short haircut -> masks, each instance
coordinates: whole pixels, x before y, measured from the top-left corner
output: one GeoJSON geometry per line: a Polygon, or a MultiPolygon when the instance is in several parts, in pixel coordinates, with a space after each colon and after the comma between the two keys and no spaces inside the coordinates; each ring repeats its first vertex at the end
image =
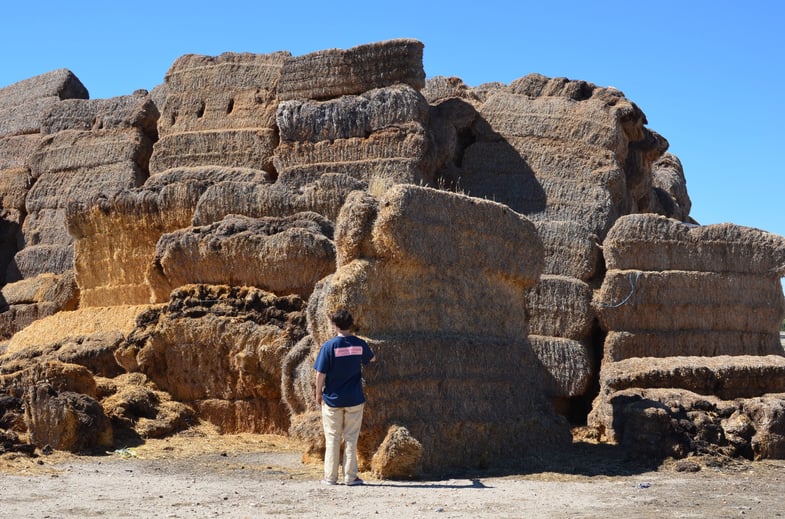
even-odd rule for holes
{"type": "Polygon", "coordinates": [[[350,329],[353,325],[353,318],[350,312],[343,308],[339,308],[332,313],[331,319],[332,323],[336,325],[339,329],[344,330],[350,329]]]}

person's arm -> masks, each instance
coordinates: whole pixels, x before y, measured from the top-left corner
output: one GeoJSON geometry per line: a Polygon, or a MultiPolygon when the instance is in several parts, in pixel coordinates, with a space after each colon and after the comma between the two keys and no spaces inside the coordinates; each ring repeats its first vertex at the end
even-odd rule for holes
{"type": "Polygon", "coordinates": [[[326,374],[321,372],[317,372],[315,386],[315,395],[318,406],[322,404],[322,392],[325,386],[326,374]]]}

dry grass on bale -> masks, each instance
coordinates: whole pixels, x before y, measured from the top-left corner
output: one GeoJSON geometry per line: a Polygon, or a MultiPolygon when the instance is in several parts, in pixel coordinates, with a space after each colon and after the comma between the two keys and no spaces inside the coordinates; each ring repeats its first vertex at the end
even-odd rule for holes
{"type": "Polygon", "coordinates": [[[51,316],[36,321],[24,329],[18,332],[9,340],[7,353],[13,353],[29,346],[44,344],[55,343],[62,340],[65,332],[71,336],[88,336],[103,332],[117,331],[127,336],[135,327],[136,318],[145,311],[151,308],[151,305],[125,306],[83,308],[78,310],[59,312],[51,316]]]}

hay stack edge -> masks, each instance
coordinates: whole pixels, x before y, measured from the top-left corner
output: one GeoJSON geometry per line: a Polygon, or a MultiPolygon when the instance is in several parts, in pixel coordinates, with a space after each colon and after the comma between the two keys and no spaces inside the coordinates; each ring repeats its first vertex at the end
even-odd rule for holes
{"type": "Polygon", "coordinates": [[[644,112],[620,91],[582,81],[528,74],[509,84],[466,85],[459,77],[425,77],[422,42],[401,39],[292,57],[291,53],[190,55],[176,59],[158,87],[110,99],[89,99],[88,90],[69,69],[56,70],[0,89],[0,452],[56,449],[79,452],[126,447],[208,422],[225,434],[248,432],[289,435],[304,441],[304,460],[319,461],[323,448],[311,366],[320,345],[331,333],[327,313],[346,305],[380,360],[365,372],[368,406],[359,448],[360,467],[386,479],[482,468],[525,467],[527,456],[556,452],[572,441],[571,429],[580,426],[593,437],[656,458],[714,454],[760,459],[785,457],[785,357],[779,335],[784,316],[785,237],[731,224],[701,226],[691,218],[684,169],[664,138],[648,127],[644,112]]]}

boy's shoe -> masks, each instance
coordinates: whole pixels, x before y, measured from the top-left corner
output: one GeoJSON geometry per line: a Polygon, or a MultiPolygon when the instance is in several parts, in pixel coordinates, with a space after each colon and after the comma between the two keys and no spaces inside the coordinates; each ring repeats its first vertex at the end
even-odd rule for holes
{"type": "Polygon", "coordinates": [[[338,484],[336,483],[338,482],[327,480],[329,479],[323,479],[319,482],[323,485],[327,485],[330,486],[338,484]]]}
{"type": "Polygon", "coordinates": [[[346,483],[347,486],[359,486],[364,485],[364,481],[359,478],[355,478],[353,481],[347,482],[346,483]]]}

